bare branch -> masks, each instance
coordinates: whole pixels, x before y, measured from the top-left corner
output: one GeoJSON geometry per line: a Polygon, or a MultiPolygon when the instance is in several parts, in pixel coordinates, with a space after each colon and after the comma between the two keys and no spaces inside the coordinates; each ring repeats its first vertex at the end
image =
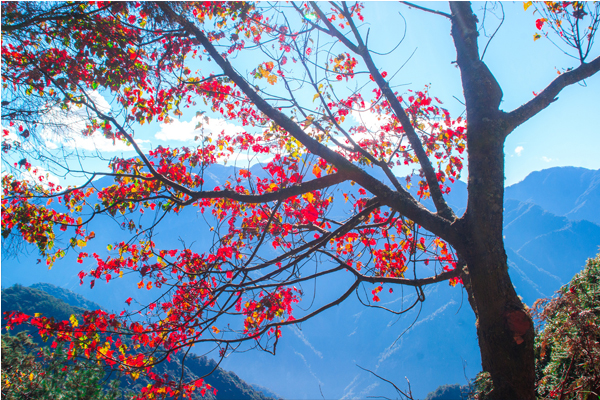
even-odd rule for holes
{"type": "Polygon", "coordinates": [[[392,385],[398,393],[404,396],[408,399],[413,399],[410,389],[408,394],[403,391],[396,386],[393,382],[384,378],[370,370],[362,367],[360,365],[356,364],[357,367],[363,370],[372,374],[376,377],[392,385]]]}
{"type": "Polygon", "coordinates": [[[541,92],[535,97],[525,104],[509,113],[506,116],[509,127],[507,135],[518,126],[525,122],[557,100],[557,95],[566,87],[581,81],[597,73],[600,69],[600,56],[589,63],[584,63],[572,70],[562,74],[555,79],[541,92]]]}

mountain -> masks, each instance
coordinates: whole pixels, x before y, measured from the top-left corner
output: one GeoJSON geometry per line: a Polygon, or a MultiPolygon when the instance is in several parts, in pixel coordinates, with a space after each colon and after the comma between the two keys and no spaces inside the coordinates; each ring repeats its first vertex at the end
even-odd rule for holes
{"type": "Polygon", "coordinates": [[[79,307],[89,310],[93,310],[104,309],[100,305],[94,302],[88,300],[84,297],[72,291],[47,283],[37,283],[30,286],[30,288],[36,289],[46,293],[72,306],[79,307]]]}
{"type": "MultiPolygon", "coordinates": [[[[284,328],[275,356],[256,350],[233,354],[222,361],[221,368],[235,372],[241,379],[268,387],[287,398],[302,399],[365,398],[369,396],[397,397],[394,388],[358,367],[364,367],[404,388],[408,385],[404,377],[408,377],[415,398],[425,398],[428,392],[443,384],[466,384],[481,368],[474,316],[463,289],[442,283],[424,288],[425,302],[399,315],[364,307],[357,297],[364,299],[375,286],[366,286],[338,305],[297,326],[284,328]]],[[[529,306],[538,298],[550,296],[580,270],[586,259],[597,254],[600,241],[600,227],[596,222],[573,217],[600,202],[593,196],[597,172],[578,168],[553,169],[529,175],[523,182],[507,188],[504,233],[511,277],[519,294],[529,306]],[[562,198],[561,191],[573,182],[583,182],[562,198]],[[553,196],[561,199],[561,207],[551,209],[553,196]],[[545,190],[541,197],[532,190],[545,190]]],[[[151,300],[152,291],[135,289],[139,276],[127,275],[108,284],[98,282],[92,291],[87,284],[79,286],[78,270],[93,268],[91,262],[76,264],[74,255],[70,254],[50,271],[43,265],[37,265],[35,255],[3,260],[2,283],[31,285],[42,280],[76,292],[110,310],[118,312],[124,308],[126,298],[133,297],[142,304],[151,300]]],[[[185,209],[179,214],[167,215],[154,237],[158,247],[181,248],[180,235],[197,251],[205,251],[212,243],[212,233],[208,235],[211,219],[196,209],[185,209]]],[[[319,304],[340,294],[352,282],[352,278],[341,272],[304,285],[305,299],[299,306],[306,307],[312,302],[319,304]]],[[[127,238],[127,233],[109,217],[101,216],[92,227],[97,236],[85,249],[90,253],[106,254],[105,245],[127,238]]],[[[394,293],[387,293],[387,285],[380,305],[391,309],[408,308],[418,296],[414,289],[394,287],[394,293]]],[[[466,207],[466,183],[458,181],[452,187],[447,201],[460,215],[466,207]]],[[[218,166],[218,170],[205,175],[207,189],[222,184],[233,171],[233,167],[218,166]]],[[[331,190],[335,205],[332,215],[343,214],[344,198],[331,190]]],[[[207,355],[212,348],[199,346],[194,352],[207,355]]],[[[340,190],[350,194],[357,187],[343,186],[340,190]]],[[[260,166],[255,166],[252,173],[260,174],[260,166]]],[[[429,208],[433,207],[429,199],[422,202],[429,208]]]]}
{"type": "MultiPolygon", "coordinates": [[[[29,315],[40,313],[47,316],[52,316],[58,320],[68,320],[71,315],[81,315],[87,309],[68,304],[47,293],[34,288],[25,287],[17,284],[1,291],[1,304],[2,312],[15,311],[20,311],[29,315]]],[[[11,335],[28,329],[24,326],[18,326],[14,331],[10,331],[11,335]]],[[[4,334],[5,321],[2,317],[2,328],[4,334]]],[[[41,339],[38,337],[34,337],[35,341],[41,344],[41,339]]]]}
{"type": "Polygon", "coordinates": [[[575,273],[579,271],[587,258],[594,256],[598,251],[600,243],[600,225],[585,220],[573,221],[564,216],[558,216],[533,203],[525,203],[514,200],[505,200],[505,220],[504,229],[505,245],[508,257],[511,276],[519,294],[523,297],[526,303],[530,305],[537,299],[543,297],[549,297],[561,286],[567,283],[575,273]]]}
{"type": "Polygon", "coordinates": [[[533,172],[522,181],[506,188],[505,193],[505,199],[511,199],[523,202],[536,204],[545,210],[559,216],[564,216],[571,220],[586,220],[600,224],[600,170],[589,170],[584,168],[570,167],[556,167],[540,171],[533,172]]]}
{"type": "MultiPolygon", "coordinates": [[[[204,378],[205,382],[218,389],[216,396],[212,393],[207,393],[205,397],[196,396],[197,399],[222,400],[230,399],[265,400],[271,400],[279,396],[265,389],[256,389],[242,380],[235,374],[218,367],[215,361],[203,356],[190,355],[183,364],[181,355],[176,355],[171,361],[160,364],[155,372],[162,374],[168,374],[175,379],[180,378],[182,369],[186,380],[192,381],[202,377],[214,370],[212,374],[204,378]]],[[[73,292],[47,283],[42,283],[27,287],[16,285],[1,291],[2,311],[21,311],[27,314],[43,313],[44,316],[53,317],[58,320],[68,320],[72,314],[80,315],[87,309],[66,303],[62,298],[71,300],[76,299],[82,304],[97,306],[96,304],[73,292]],[[57,293],[61,298],[53,296],[48,293],[57,293]]],[[[121,388],[128,388],[134,390],[138,390],[150,383],[145,379],[141,378],[134,382],[126,381],[121,382],[121,388]]],[[[33,334],[34,338],[38,344],[43,345],[38,336],[33,334]]],[[[10,332],[11,336],[24,329],[20,328],[10,332]]],[[[2,325],[4,329],[4,319],[2,325]]]]}

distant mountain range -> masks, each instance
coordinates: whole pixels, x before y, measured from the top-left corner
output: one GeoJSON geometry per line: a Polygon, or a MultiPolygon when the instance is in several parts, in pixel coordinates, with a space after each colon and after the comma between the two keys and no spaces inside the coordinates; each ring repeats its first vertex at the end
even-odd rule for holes
{"type": "MultiPolygon", "coordinates": [[[[41,313],[45,316],[52,317],[58,320],[68,320],[71,315],[80,315],[85,311],[91,309],[98,309],[98,305],[71,291],[49,284],[37,284],[30,287],[25,287],[17,285],[2,290],[1,300],[3,311],[21,311],[27,314],[41,313]],[[83,304],[87,307],[79,307],[83,304]]],[[[205,382],[218,389],[217,394],[208,391],[203,398],[199,393],[194,396],[193,400],[205,399],[210,400],[272,400],[279,397],[276,394],[258,386],[249,385],[232,372],[228,372],[217,366],[215,361],[203,356],[193,356],[186,359],[183,368],[186,381],[193,381],[215,370],[212,374],[204,378],[205,382]]],[[[176,379],[182,376],[182,355],[176,355],[169,362],[165,362],[156,367],[155,372],[169,375],[176,379]]],[[[138,390],[150,383],[142,376],[139,380],[133,381],[123,378],[120,386],[122,390],[138,390]]],[[[29,332],[39,345],[48,345],[49,343],[44,344],[34,332],[29,332]]],[[[13,335],[25,329],[19,327],[9,333],[13,335]]],[[[4,329],[4,319],[1,325],[4,329]]]]}
{"type": "Polygon", "coordinates": [[[556,167],[540,171],[532,172],[521,182],[506,188],[505,198],[538,205],[543,209],[558,216],[564,216],[570,220],[587,220],[600,225],[600,170],[589,170],[584,168],[570,167],[556,167]]]}
{"type": "MultiPolygon", "coordinates": [[[[425,288],[426,300],[421,307],[399,316],[363,307],[355,297],[296,327],[285,328],[275,356],[256,351],[231,355],[222,362],[221,368],[232,370],[243,379],[269,388],[289,399],[304,399],[365,398],[369,396],[397,397],[393,387],[356,366],[364,367],[404,388],[408,377],[415,398],[425,398],[427,393],[444,384],[464,384],[481,369],[480,358],[475,329],[475,319],[463,289],[441,284],[425,288]]],[[[524,181],[506,188],[504,233],[510,273],[519,294],[529,306],[538,298],[550,296],[582,268],[587,258],[595,256],[600,244],[600,213],[594,211],[600,207],[600,172],[581,168],[563,167],[531,173],[524,181]]],[[[49,271],[31,255],[3,261],[2,282],[5,287],[17,283],[29,285],[45,281],[78,293],[108,309],[122,310],[125,299],[131,295],[142,303],[151,300],[149,291],[131,290],[133,282],[126,277],[107,285],[99,284],[91,291],[89,285],[79,286],[78,271],[91,266],[76,264],[70,255],[49,271]]],[[[155,240],[162,246],[176,248],[181,231],[198,248],[208,248],[212,241],[202,216],[194,209],[185,209],[178,215],[171,215],[162,223],[155,240]]],[[[105,253],[105,245],[127,236],[113,220],[104,217],[95,222],[96,239],[86,247],[88,252],[105,253]]],[[[315,290],[316,301],[347,286],[350,278],[342,274],[318,281],[308,292],[315,290]]],[[[448,197],[448,202],[460,215],[466,207],[467,189],[465,182],[457,181],[448,197]]],[[[411,289],[395,287],[394,294],[382,297],[383,306],[396,307],[401,304],[409,304],[416,296],[411,289]]],[[[206,176],[206,187],[213,187],[223,183],[234,167],[215,166],[215,170],[206,176]]],[[[425,206],[432,207],[431,201],[424,201],[425,206]]],[[[344,187],[348,193],[356,188],[344,187]]],[[[261,173],[258,165],[253,172],[261,173]]],[[[209,350],[200,348],[198,353],[209,350]]]]}

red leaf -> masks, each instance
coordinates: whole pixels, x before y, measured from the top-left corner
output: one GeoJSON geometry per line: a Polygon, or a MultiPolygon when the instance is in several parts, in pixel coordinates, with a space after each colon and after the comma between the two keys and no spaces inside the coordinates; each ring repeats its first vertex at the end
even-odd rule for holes
{"type": "Polygon", "coordinates": [[[539,30],[541,30],[543,26],[546,21],[546,19],[545,18],[541,18],[536,20],[536,28],[539,30]]]}

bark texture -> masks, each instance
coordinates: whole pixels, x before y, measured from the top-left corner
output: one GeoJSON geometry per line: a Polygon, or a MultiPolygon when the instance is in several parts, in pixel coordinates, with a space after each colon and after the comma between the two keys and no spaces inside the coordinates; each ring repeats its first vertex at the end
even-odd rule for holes
{"type": "Polygon", "coordinates": [[[502,91],[490,70],[480,59],[477,43],[477,24],[469,3],[453,3],[451,7],[453,15],[452,33],[457,51],[457,62],[460,67],[467,110],[468,131],[467,136],[469,155],[468,208],[460,223],[462,240],[457,246],[467,265],[469,284],[465,286],[469,292],[470,302],[477,316],[477,331],[481,353],[483,370],[490,373],[495,388],[491,394],[493,399],[534,399],[535,366],[533,349],[534,341],[534,330],[532,320],[514,289],[508,271],[507,258],[503,242],[504,140],[509,132],[504,113],[498,109],[502,98],[502,91]]]}

